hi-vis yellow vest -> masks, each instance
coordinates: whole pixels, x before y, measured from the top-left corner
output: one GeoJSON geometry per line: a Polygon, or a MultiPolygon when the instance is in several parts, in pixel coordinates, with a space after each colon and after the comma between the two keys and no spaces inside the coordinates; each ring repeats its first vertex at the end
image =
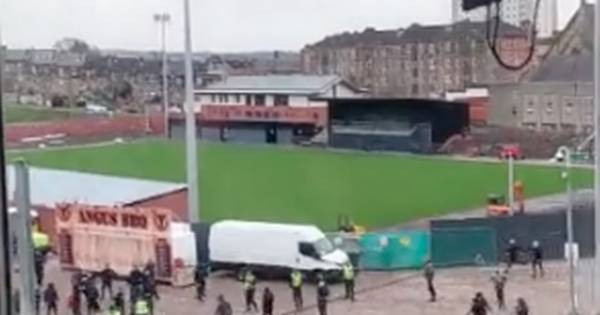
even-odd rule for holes
{"type": "Polygon", "coordinates": [[[149,313],[149,309],[147,301],[141,299],[137,301],[135,305],[135,315],[148,315],[149,313]]]}
{"type": "Polygon", "coordinates": [[[249,273],[246,273],[244,280],[244,288],[247,289],[253,289],[255,284],[256,278],[252,273],[248,272],[249,273]]]}
{"type": "Polygon", "coordinates": [[[291,275],[292,287],[297,288],[302,286],[302,274],[298,271],[294,271],[291,275]]]}
{"type": "Polygon", "coordinates": [[[353,267],[349,264],[345,264],[343,267],[343,275],[345,280],[353,280],[354,278],[354,272],[353,267]]]}

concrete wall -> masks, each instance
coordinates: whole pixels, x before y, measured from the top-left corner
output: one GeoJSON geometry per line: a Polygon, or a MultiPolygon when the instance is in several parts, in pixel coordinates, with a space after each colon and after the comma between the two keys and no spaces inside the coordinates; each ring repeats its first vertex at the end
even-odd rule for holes
{"type": "Polygon", "coordinates": [[[229,128],[228,133],[227,142],[246,143],[266,143],[266,137],[265,130],[263,126],[247,126],[241,127],[237,127],[229,128]]]}
{"type": "Polygon", "coordinates": [[[221,131],[219,127],[202,127],[201,133],[202,137],[202,139],[214,142],[220,142],[221,140],[221,131]]]}
{"type": "Polygon", "coordinates": [[[291,127],[283,126],[279,126],[277,129],[277,138],[278,136],[277,143],[280,144],[292,144],[293,142],[293,130],[291,127]]]}
{"type": "MultiPolygon", "coordinates": [[[[169,125],[170,131],[170,138],[173,139],[179,139],[183,140],[185,137],[185,120],[171,120],[169,125]]],[[[198,139],[200,137],[202,131],[201,128],[197,126],[196,131],[198,139]]]]}

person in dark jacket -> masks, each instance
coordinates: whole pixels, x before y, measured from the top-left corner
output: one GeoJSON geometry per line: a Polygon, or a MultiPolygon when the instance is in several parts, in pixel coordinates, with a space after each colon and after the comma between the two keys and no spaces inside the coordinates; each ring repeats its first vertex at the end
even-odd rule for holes
{"type": "Polygon", "coordinates": [[[123,291],[122,287],[121,289],[120,287],[117,293],[113,298],[113,305],[118,308],[122,315],[123,314],[124,315],[125,313],[125,299],[123,291]]]}
{"type": "Polygon", "coordinates": [[[201,266],[197,266],[195,270],[194,277],[194,281],[196,288],[196,298],[200,301],[204,301],[206,288],[206,284],[205,273],[202,267],[201,266]]]}
{"type": "Polygon", "coordinates": [[[41,294],[41,289],[38,287],[37,286],[34,290],[34,292],[35,314],[38,315],[40,314],[41,302],[42,299],[41,294]]]}
{"type": "Polygon", "coordinates": [[[98,290],[96,286],[93,281],[93,278],[89,278],[85,283],[84,296],[86,297],[87,313],[88,315],[96,313],[100,311],[99,299],[100,295],[98,290]]]}
{"type": "Polygon", "coordinates": [[[319,274],[318,278],[317,295],[317,302],[318,310],[320,315],[327,315],[327,299],[329,296],[330,292],[327,284],[323,275],[319,274]]]}
{"type": "Polygon", "coordinates": [[[108,299],[111,299],[113,296],[113,288],[112,290],[113,281],[117,276],[116,272],[112,269],[111,269],[109,264],[107,264],[104,269],[100,271],[99,275],[101,282],[101,295],[100,299],[103,300],[105,299],[105,292],[109,291],[108,292],[108,299]]]}
{"type": "Polygon", "coordinates": [[[529,308],[527,304],[523,298],[518,298],[517,300],[517,304],[515,310],[515,314],[518,315],[529,315],[529,308]]]}
{"type": "Polygon", "coordinates": [[[481,292],[477,292],[475,298],[473,298],[471,307],[467,315],[487,315],[491,310],[489,304],[481,292]]]}
{"type": "Polygon", "coordinates": [[[512,265],[518,262],[518,256],[520,249],[518,245],[516,243],[515,239],[510,239],[509,242],[508,246],[506,250],[507,260],[507,266],[509,270],[512,266],[512,265]]]}
{"type": "Polygon", "coordinates": [[[218,304],[217,308],[215,312],[215,315],[232,315],[233,311],[230,303],[226,301],[223,295],[222,294],[218,296],[218,304]]]}
{"type": "Polygon", "coordinates": [[[506,308],[505,301],[505,292],[504,294],[506,284],[507,282],[507,277],[506,272],[503,272],[499,270],[497,270],[491,279],[493,283],[495,292],[497,297],[498,309],[502,310],[506,308]]]}
{"type": "Polygon", "coordinates": [[[266,287],[263,292],[262,301],[262,305],[263,315],[273,315],[274,303],[274,296],[270,289],[266,287]]]}
{"type": "Polygon", "coordinates": [[[41,287],[44,281],[45,271],[45,264],[46,258],[44,252],[38,249],[37,249],[35,250],[34,251],[34,269],[36,277],[37,284],[40,288],[41,287]]]}
{"type": "Polygon", "coordinates": [[[129,275],[127,280],[129,285],[129,304],[131,307],[131,313],[133,313],[133,309],[138,298],[141,298],[144,294],[144,274],[140,270],[137,265],[134,265],[129,275]]]}
{"type": "Polygon", "coordinates": [[[81,313],[81,286],[79,282],[79,277],[74,276],[72,286],[71,295],[69,299],[69,308],[70,308],[73,315],[80,315],[81,313]]]}
{"type": "Polygon", "coordinates": [[[428,260],[425,265],[423,273],[424,273],[424,276],[427,283],[427,287],[430,294],[430,301],[435,303],[436,299],[436,291],[433,283],[435,272],[433,265],[431,261],[432,260],[428,260]]]}
{"type": "Polygon", "coordinates": [[[44,302],[46,305],[46,314],[48,315],[52,314],[57,315],[58,313],[58,308],[59,296],[57,291],[53,283],[49,283],[46,289],[43,294],[44,302]]]}
{"type": "Polygon", "coordinates": [[[535,280],[537,277],[539,271],[540,277],[544,277],[543,258],[543,252],[538,241],[536,240],[532,242],[531,252],[532,272],[532,276],[535,280]]]}

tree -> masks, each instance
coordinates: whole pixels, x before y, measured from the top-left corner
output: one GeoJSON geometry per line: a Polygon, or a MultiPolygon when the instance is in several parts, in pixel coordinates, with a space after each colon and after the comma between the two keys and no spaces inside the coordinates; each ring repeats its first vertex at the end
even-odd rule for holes
{"type": "Polygon", "coordinates": [[[131,98],[133,93],[133,87],[130,82],[129,82],[125,80],[120,80],[112,85],[113,96],[113,100],[122,99],[126,99],[124,100],[131,98]]]}
{"type": "Polygon", "coordinates": [[[70,52],[74,53],[87,54],[91,52],[95,49],[86,42],[80,39],[74,38],[64,38],[54,43],[54,49],[64,52],[70,52]]]}

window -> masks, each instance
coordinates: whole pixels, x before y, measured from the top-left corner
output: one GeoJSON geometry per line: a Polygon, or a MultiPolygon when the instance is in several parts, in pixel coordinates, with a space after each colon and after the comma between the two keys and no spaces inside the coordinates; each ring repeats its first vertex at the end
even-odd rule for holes
{"type": "Polygon", "coordinates": [[[527,106],[526,112],[529,114],[532,114],[534,111],[534,106],[535,106],[533,102],[531,101],[530,101],[527,106]]]}
{"type": "Polygon", "coordinates": [[[214,103],[212,104],[216,103],[216,95],[212,94],[211,97],[211,103],[214,103]]]}
{"type": "Polygon", "coordinates": [[[412,72],[413,79],[414,78],[418,78],[419,74],[419,72],[418,68],[414,68],[412,72]]]}
{"type": "Polygon", "coordinates": [[[415,44],[413,47],[412,45],[411,54],[411,60],[413,61],[417,61],[418,59],[418,48],[415,44]]]}
{"type": "Polygon", "coordinates": [[[420,94],[419,93],[419,86],[417,84],[413,84],[411,89],[411,93],[414,95],[420,94]]]}
{"type": "Polygon", "coordinates": [[[265,106],[266,100],[265,95],[254,95],[254,105],[259,106],[265,106]]]}
{"type": "Polygon", "coordinates": [[[566,114],[571,114],[573,110],[573,104],[574,103],[570,102],[566,104],[565,111],[566,114]]]}
{"type": "Polygon", "coordinates": [[[229,95],[225,94],[224,97],[224,103],[229,103],[229,95]]]}
{"type": "Polygon", "coordinates": [[[241,104],[241,96],[239,94],[235,94],[235,103],[239,104],[240,102],[241,104]]]}
{"type": "Polygon", "coordinates": [[[287,95],[274,95],[274,106],[288,106],[289,104],[289,96],[287,95]]]}
{"type": "Polygon", "coordinates": [[[553,113],[553,106],[552,102],[548,102],[546,106],[546,112],[549,114],[553,113]]]}
{"type": "Polygon", "coordinates": [[[248,106],[252,106],[252,95],[246,95],[245,98],[245,104],[248,106]]]}

